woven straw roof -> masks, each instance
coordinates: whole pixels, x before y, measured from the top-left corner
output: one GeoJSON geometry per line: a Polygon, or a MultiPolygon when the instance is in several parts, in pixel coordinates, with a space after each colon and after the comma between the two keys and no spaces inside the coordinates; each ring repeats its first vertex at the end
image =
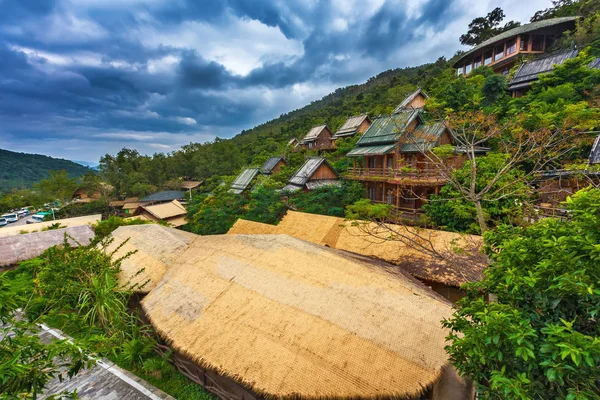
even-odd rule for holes
{"type": "MultiPolygon", "coordinates": [[[[452,314],[452,308],[448,303],[410,277],[352,255],[283,235],[220,235],[199,237],[191,243],[186,251],[173,259],[171,267],[160,282],[140,303],[151,323],[173,348],[201,365],[229,377],[255,393],[269,397],[332,398],[368,398],[417,397],[434,384],[448,360],[444,349],[446,332],[439,322],[452,314]]],[[[152,225],[135,227],[140,230],[150,229],[152,225]]]]}
{"type": "Polygon", "coordinates": [[[133,209],[137,209],[142,203],[135,201],[137,202],[127,202],[125,199],[125,202],[122,208],[125,210],[126,209],[130,210],[133,209]]]}
{"type": "Polygon", "coordinates": [[[56,245],[61,245],[64,241],[65,237],[65,233],[69,236],[68,243],[73,247],[77,247],[78,243],[82,245],[88,245],[94,236],[94,232],[89,225],[79,226],[66,228],[11,236],[0,237],[0,267],[12,265],[22,261],[34,258],[40,255],[49,248],[56,245]]]}
{"type": "Polygon", "coordinates": [[[191,241],[198,236],[188,232],[153,224],[141,225],[122,226],[113,231],[112,235],[113,241],[106,249],[106,253],[111,253],[119,246],[125,243],[115,254],[114,259],[119,258],[132,251],[137,251],[122,261],[119,279],[121,284],[144,285],[133,289],[137,292],[146,293],[154,288],[161,279],[175,257],[184,251],[191,241]]]}
{"type": "Polygon", "coordinates": [[[426,244],[424,239],[430,240],[436,251],[442,252],[466,245],[467,241],[477,243],[481,237],[435,230],[408,228],[402,225],[387,224],[385,228],[380,228],[375,224],[356,226],[342,218],[288,211],[280,223],[276,226],[248,221],[238,220],[228,233],[243,234],[284,234],[315,243],[382,260],[400,266],[412,275],[418,278],[457,287],[467,282],[480,280],[484,269],[481,265],[465,265],[458,268],[449,266],[425,253],[397,240],[385,240],[395,233],[411,238],[413,242],[426,244]]]}
{"type": "Polygon", "coordinates": [[[182,181],[181,186],[181,188],[187,190],[194,189],[198,187],[202,184],[203,181],[182,181]]]}

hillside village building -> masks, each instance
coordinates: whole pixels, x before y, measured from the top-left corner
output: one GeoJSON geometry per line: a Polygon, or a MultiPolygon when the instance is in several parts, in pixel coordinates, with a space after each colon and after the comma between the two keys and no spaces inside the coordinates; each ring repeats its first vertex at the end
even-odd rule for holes
{"type": "Polygon", "coordinates": [[[256,177],[260,174],[260,170],[257,168],[247,168],[242,171],[236,178],[231,185],[229,192],[236,194],[240,194],[250,189],[256,177]]]}
{"type": "MultiPolygon", "coordinates": [[[[424,122],[422,108],[427,97],[420,89],[406,98],[392,115],[376,118],[357,143],[357,146],[346,155],[354,158],[353,167],[347,171],[346,178],[362,182],[367,196],[372,202],[391,204],[396,211],[413,213],[418,212],[429,196],[438,193],[440,188],[446,183],[446,179],[434,164],[430,162],[426,154],[435,147],[443,145],[454,145],[454,138],[449,128],[442,122],[424,122]],[[363,158],[362,167],[357,166],[356,158],[363,158]]],[[[460,165],[462,157],[457,153],[453,161],[456,165],[460,165]]]]}
{"type": "Polygon", "coordinates": [[[166,203],[174,201],[174,200],[181,201],[185,200],[185,192],[181,191],[173,190],[169,190],[167,191],[163,191],[151,194],[139,200],[140,203],[145,205],[148,204],[155,204],[166,203]]]}
{"type": "Polygon", "coordinates": [[[178,200],[173,200],[170,202],[151,205],[142,205],[137,208],[133,214],[133,215],[156,223],[163,222],[174,227],[179,227],[186,224],[185,215],[186,217],[187,212],[184,206],[178,200]]]}
{"type": "Polygon", "coordinates": [[[310,157],[305,162],[289,180],[287,185],[283,189],[284,191],[293,192],[301,190],[306,191],[313,190],[320,187],[331,186],[340,186],[341,182],[339,179],[339,175],[324,157],[310,157]]]}
{"type": "Polygon", "coordinates": [[[223,235],[193,236],[176,234],[173,229],[155,225],[121,226],[113,232],[114,242],[119,243],[130,237],[144,237],[129,247],[120,249],[112,256],[117,257],[136,249],[121,280],[127,281],[132,271],[140,271],[140,280],[148,283],[139,294],[141,313],[165,342],[158,347],[166,353],[172,349],[170,359],[183,374],[224,399],[294,398],[299,399],[334,398],[358,398],[366,400],[386,398],[445,400],[465,400],[473,398],[473,384],[460,378],[450,363],[445,351],[447,331],[439,322],[453,313],[451,304],[411,277],[383,262],[329,248],[284,235],[223,235]],[[174,252],[169,244],[175,238],[178,247],[174,252]]]}
{"type": "Polygon", "coordinates": [[[354,136],[358,133],[363,133],[367,130],[371,123],[371,121],[367,114],[355,116],[348,118],[342,126],[338,130],[332,138],[334,140],[341,138],[350,137],[354,136]]]}
{"type": "Polygon", "coordinates": [[[566,31],[574,29],[578,17],[561,17],[534,22],[511,29],[487,40],[468,51],[454,64],[458,74],[467,75],[474,69],[483,65],[489,66],[497,73],[506,75],[515,64],[521,55],[538,55],[547,52],[555,41],[566,31]]]}
{"type": "Polygon", "coordinates": [[[260,173],[264,175],[270,175],[279,172],[282,167],[286,165],[285,161],[282,157],[278,156],[279,157],[271,157],[267,159],[260,169],[260,173]]]}
{"type": "Polygon", "coordinates": [[[333,148],[333,144],[332,139],[333,135],[330,129],[325,125],[313,127],[306,135],[302,140],[297,148],[297,149],[320,150],[327,150],[333,148]]]}

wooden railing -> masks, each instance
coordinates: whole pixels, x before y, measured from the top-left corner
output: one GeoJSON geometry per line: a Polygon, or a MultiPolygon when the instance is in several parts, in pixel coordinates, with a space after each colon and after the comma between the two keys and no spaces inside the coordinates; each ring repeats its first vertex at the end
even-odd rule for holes
{"type": "Polygon", "coordinates": [[[349,168],[346,174],[348,178],[353,179],[383,178],[390,179],[408,179],[439,180],[443,180],[444,178],[443,174],[438,169],[428,168],[403,169],[385,168],[349,168]]]}

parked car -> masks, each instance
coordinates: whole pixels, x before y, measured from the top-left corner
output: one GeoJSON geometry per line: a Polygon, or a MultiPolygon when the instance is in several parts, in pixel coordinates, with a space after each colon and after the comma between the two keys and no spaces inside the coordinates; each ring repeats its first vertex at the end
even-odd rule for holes
{"type": "Polygon", "coordinates": [[[18,212],[17,210],[17,215],[19,219],[26,217],[28,214],[27,212],[23,210],[19,210],[18,212]]]}
{"type": "Polygon", "coordinates": [[[2,215],[2,219],[3,217],[8,223],[17,222],[19,219],[18,215],[15,213],[10,213],[2,215]]]}
{"type": "Polygon", "coordinates": [[[43,222],[44,218],[49,215],[51,215],[51,212],[39,212],[35,214],[31,217],[31,218],[26,221],[28,225],[29,224],[43,222]]]}
{"type": "Polygon", "coordinates": [[[8,223],[6,219],[2,217],[1,219],[0,217],[0,226],[6,226],[8,223]]]}

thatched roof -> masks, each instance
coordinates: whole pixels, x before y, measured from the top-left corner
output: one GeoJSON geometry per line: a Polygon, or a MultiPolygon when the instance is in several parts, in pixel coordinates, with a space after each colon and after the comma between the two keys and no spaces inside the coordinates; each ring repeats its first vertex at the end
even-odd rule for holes
{"type": "Polygon", "coordinates": [[[0,237],[19,235],[23,232],[26,233],[37,232],[54,224],[59,223],[63,227],[71,228],[72,227],[91,225],[95,224],[101,220],[101,214],[94,214],[85,216],[63,219],[58,219],[54,221],[50,221],[16,226],[6,226],[0,229],[0,237]]]}
{"type": "Polygon", "coordinates": [[[181,186],[182,189],[187,190],[195,189],[199,187],[203,182],[204,181],[182,181],[181,186]]]}
{"type": "Polygon", "coordinates": [[[78,243],[82,245],[88,245],[94,236],[94,230],[88,225],[74,227],[10,236],[0,237],[0,267],[17,264],[19,262],[34,258],[40,255],[49,248],[56,245],[64,244],[65,232],[68,236],[68,243],[73,247],[77,247],[78,243]]]}
{"type": "MultiPolygon", "coordinates": [[[[331,398],[365,398],[417,397],[436,382],[449,359],[444,349],[446,333],[439,322],[453,313],[450,304],[410,277],[398,271],[391,271],[387,264],[375,264],[359,257],[283,235],[220,235],[197,237],[188,248],[171,262],[171,267],[160,282],[141,302],[144,312],[158,333],[178,352],[192,359],[195,363],[229,377],[254,393],[268,397],[331,398]]],[[[141,225],[135,228],[143,230],[153,227],[141,225]]]]}
{"type": "Polygon", "coordinates": [[[475,264],[452,266],[432,256],[432,251],[448,252],[466,245],[480,242],[481,237],[470,235],[462,235],[457,233],[408,227],[402,225],[386,224],[384,228],[374,224],[353,224],[341,218],[289,211],[277,226],[248,221],[238,220],[228,233],[243,234],[284,234],[315,243],[379,259],[400,266],[416,278],[457,287],[467,282],[480,280],[485,266],[475,264]],[[407,238],[414,245],[410,246],[399,240],[387,240],[400,235],[407,238]],[[425,252],[419,249],[419,244],[434,250],[425,252]]]}
{"type": "Polygon", "coordinates": [[[120,284],[145,285],[133,289],[137,292],[146,293],[154,288],[161,279],[175,257],[182,253],[197,235],[183,231],[154,224],[136,225],[118,227],[112,234],[113,241],[105,252],[110,253],[125,243],[114,255],[114,259],[122,257],[129,252],[137,251],[121,262],[120,284]]]}

